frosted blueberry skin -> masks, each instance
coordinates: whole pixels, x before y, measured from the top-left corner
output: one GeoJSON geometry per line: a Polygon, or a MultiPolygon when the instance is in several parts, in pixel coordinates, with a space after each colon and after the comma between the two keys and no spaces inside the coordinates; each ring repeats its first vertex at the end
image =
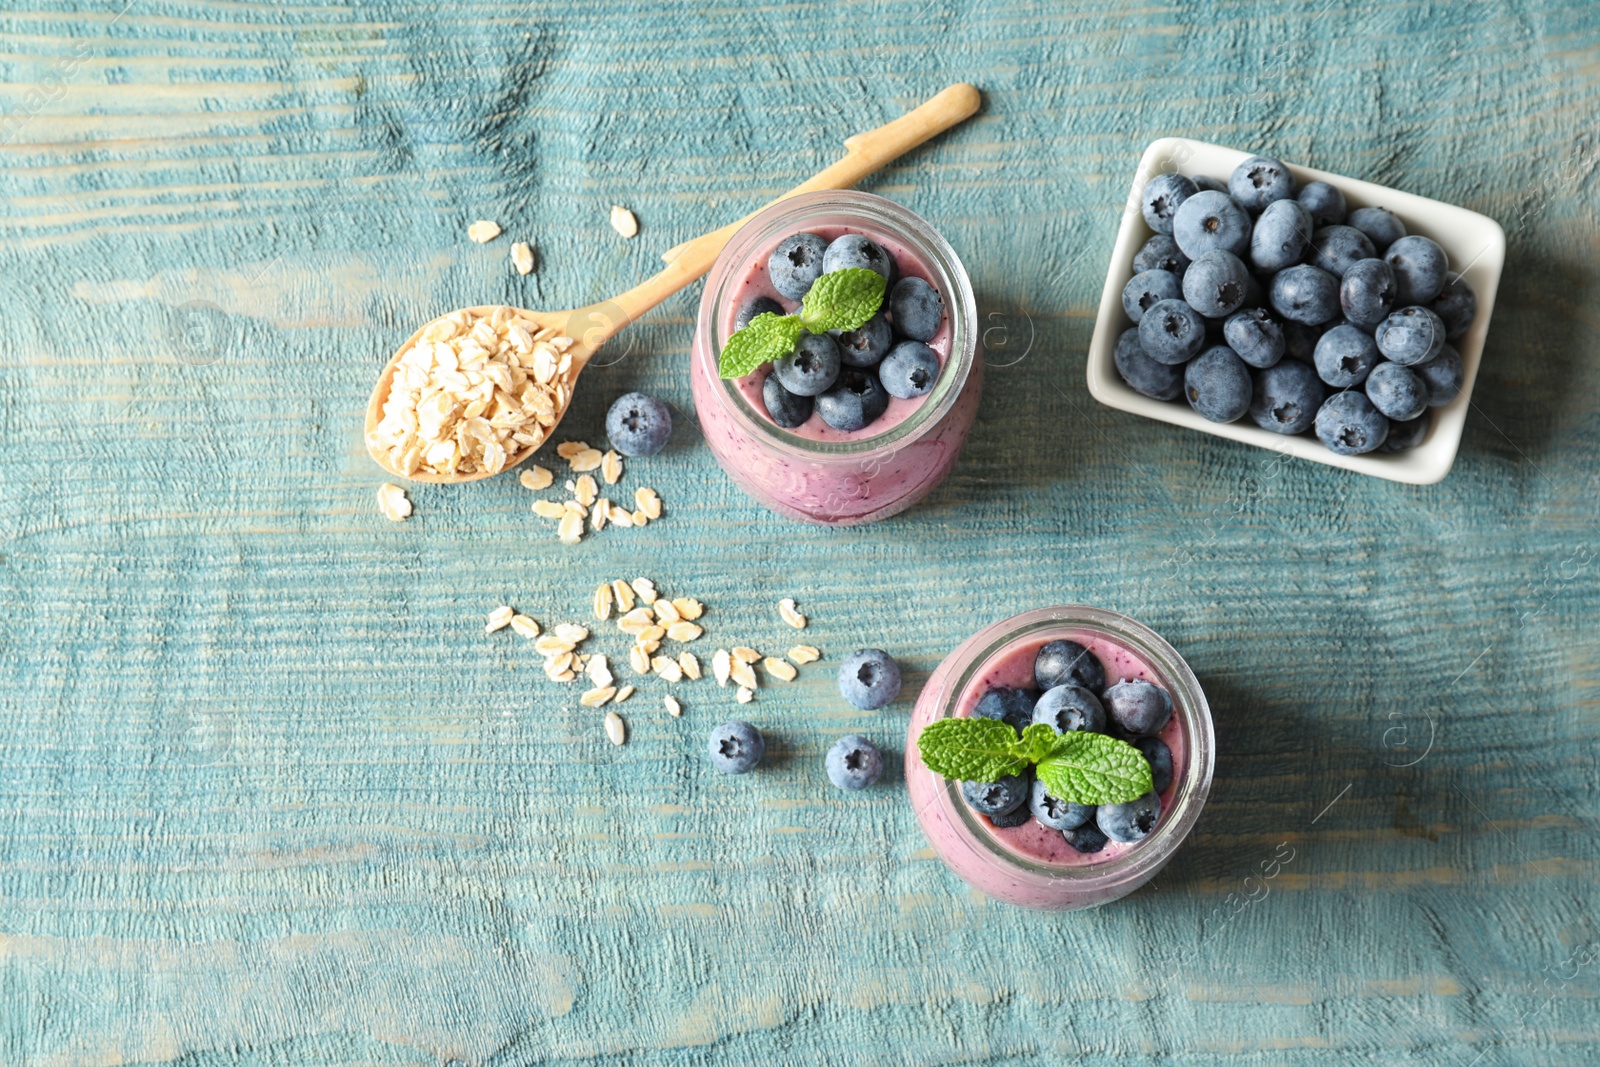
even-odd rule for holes
{"type": "Polygon", "coordinates": [[[1193,260],[1207,252],[1220,249],[1241,257],[1248,254],[1252,230],[1251,218],[1246,210],[1226,193],[1201,191],[1185,200],[1174,216],[1173,236],[1182,252],[1193,260]]]}
{"type": "Polygon", "coordinates": [[[1254,368],[1268,368],[1279,362],[1286,352],[1286,338],[1283,325],[1277,321],[1267,309],[1255,307],[1236,312],[1225,321],[1223,327],[1223,340],[1246,363],[1254,368]]]}
{"type": "Polygon", "coordinates": [[[1392,309],[1397,290],[1392,269],[1384,260],[1374,258],[1359,261],[1346,270],[1341,280],[1339,290],[1341,310],[1351,323],[1367,328],[1373,328],[1386,317],[1392,309]]]}
{"type": "Polygon", "coordinates": [[[893,259],[881,246],[862,234],[845,234],[828,244],[822,259],[822,273],[829,273],[848,268],[863,268],[872,270],[882,275],[890,285],[895,281],[896,267],[893,259]]]}
{"type": "Polygon", "coordinates": [[[1271,204],[1293,197],[1295,193],[1295,182],[1288,168],[1280,161],[1274,158],[1256,155],[1240,163],[1229,178],[1228,189],[1230,195],[1250,212],[1259,214],[1271,204]]]}
{"type": "Polygon", "coordinates": [[[1258,272],[1274,272],[1299,263],[1305,258],[1315,228],[1310,212],[1299,201],[1283,199],[1269,204],[1257,220],[1252,235],[1250,249],[1251,264],[1258,272]]]}
{"type": "Polygon", "coordinates": [[[1389,420],[1376,410],[1364,393],[1353,391],[1343,391],[1335,394],[1325,401],[1316,418],[1315,429],[1319,440],[1332,451],[1341,455],[1357,455],[1376,450],[1383,444],[1389,430],[1389,420]]]}
{"type": "Polygon", "coordinates": [[[1225,344],[1208,348],[1185,367],[1185,395],[1193,409],[1209,421],[1223,423],[1235,421],[1244,415],[1249,407],[1252,395],[1252,383],[1248,366],[1225,344]]]}
{"type": "Polygon", "coordinates": [[[1407,235],[1407,230],[1404,224],[1394,213],[1383,207],[1365,207],[1354,210],[1348,215],[1347,224],[1363,232],[1373,244],[1376,252],[1381,254],[1394,242],[1407,235]]]}
{"type": "Polygon", "coordinates": [[[1158,825],[1162,811],[1160,797],[1152,790],[1133,801],[1121,804],[1099,806],[1096,811],[1096,823],[1101,832],[1114,841],[1121,843],[1134,843],[1147,837],[1158,825]]]}
{"type": "Polygon", "coordinates": [[[1034,706],[1033,722],[1049,726],[1058,733],[1084,732],[1101,733],[1105,731],[1107,720],[1106,712],[1099,698],[1088,689],[1078,685],[1064,684],[1045,691],[1034,706]]]}
{"type": "Polygon", "coordinates": [[[1216,250],[1205,254],[1194,261],[1184,275],[1181,282],[1183,299],[1204,316],[1213,319],[1224,319],[1244,304],[1251,290],[1252,279],[1243,261],[1238,256],[1226,251],[1216,250]]]}
{"type": "Polygon", "coordinates": [[[940,367],[937,353],[924,342],[912,340],[904,340],[894,346],[878,367],[879,380],[884,390],[891,396],[901,399],[913,399],[930,393],[939,378],[940,367]]]}
{"type": "Polygon", "coordinates": [[[867,738],[855,733],[840,738],[831,746],[825,758],[825,770],[830,780],[837,788],[847,791],[855,791],[866,788],[876,783],[883,771],[883,757],[877,746],[867,738]]]}
{"type": "Polygon", "coordinates": [[[1338,317],[1340,311],[1339,298],[1339,279],[1331,273],[1308,264],[1298,264],[1279,272],[1273,276],[1269,291],[1269,301],[1273,310],[1283,318],[1314,326],[1329,322],[1338,317]]]}
{"type": "Polygon", "coordinates": [[[1438,356],[1412,367],[1427,388],[1427,403],[1431,408],[1447,405],[1459,394],[1464,382],[1464,370],[1459,352],[1447,342],[1442,348],[1438,356]]]}
{"type": "Polygon", "coordinates": [[[874,421],[888,409],[889,397],[875,373],[869,370],[846,368],[841,371],[835,384],[814,399],[815,411],[828,426],[843,433],[862,429],[874,421]]]}
{"type": "Polygon", "coordinates": [[[768,375],[762,386],[762,396],[764,407],[777,426],[786,429],[794,429],[805,423],[813,413],[814,403],[811,397],[798,396],[785,389],[774,375],[768,375]]]}
{"type": "Polygon", "coordinates": [[[1374,339],[1378,349],[1386,358],[1402,365],[1409,366],[1425,362],[1437,356],[1442,350],[1445,343],[1445,328],[1437,315],[1429,309],[1418,306],[1408,306],[1393,312],[1379,324],[1374,332],[1374,339]]]}
{"type": "Polygon", "coordinates": [[[1144,755],[1151,768],[1153,782],[1152,791],[1159,795],[1164,794],[1171,785],[1174,777],[1174,759],[1170,747],[1158,737],[1140,737],[1129,742],[1144,755]]]}
{"type": "Polygon", "coordinates": [[[901,673],[895,660],[881,649],[868,648],[855,651],[841,663],[837,678],[841,694],[853,706],[862,710],[877,710],[893,702],[901,687],[901,673]]]}
{"type": "MultiPolygon", "coordinates": [[[[1094,818],[1095,806],[1064,801],[1050,795],[1041,781],[1035,779],[1031,787],[1027,808],[1032,816],[1045,826],[1062,831],[1076,829],[1083,826],[1094,818]]],[[[1169,752],[1169,771],[1170,775],[1170,756],[1169,752]]]]}
{"type": "Polygon", "coordinates": [[[1378,451],[1384,453],[1396,453],[1410,450],[1420,444],[1427,433],[1431,419],[1425,414],[1414,419],[1401,422],[1391,421],[1388,434],[1378,451]]]}
{"type": "Polygon", "coordinates": [[[1384,258],[1393,271],[1396,285],[1395,303],[1400,306],[1428,304],[1438,297],[1445,284],[1448,267],[1448,257],[1441,247],[1431,239],[1421,235],[1408,235],[1397,240],[1384,252],[1384,258]]]}
{"type": "Polygon", "coordinates": [[[1361,384],[1381,357],[1373,337],[1353,325],[1343,324],[1330,330],[1317,341],[1314,353],[1315,368],[1322,381],[1335,388],[1342,389],[1361,384]]]}
{"type": "Polygon", "coordinates": [[[767,313],[783,316],[787,313],[781,304],[769,297],[763,296],[757,296],[741,307],[735,318],[735,330],[742,330],[758,315],[767,313]]]}
{"type": "Polygon", "coordinates": [[[1160,732],[1171,718],[1173,707],[1172,699],[1168,691],[1141,678],[1121,681],[1106,690],[1105,705],[1110,721],[1121,735],[1138,737],[1152,736],[1160,732]]]}
{"type": "Polygon", "coordinates": [[[767,267],[769,279],[777,293],[791,300],[801,300],[824,271],[824,256],[829,245],[825,239],[813,233],[797,233],[783,239],[769,256],[767,267]]]}
{"type": "Polygon", "coordinates": [[[1184,273],[1191,261],[1178,247],[1171,235],[1158,233],[1148,239],[1134,258],[1133,269],[1136,274],[1151,270],[1164,270],[1180,276],[1184,273]]]}
{"type": "Polygon", "coordinates": [[[1129,328],[1119,336],[1114,352],[1114,363],[1119,374],[1127,385],[1140,394],[1158,400],[1174,400],[1183,393],[1183,366],[1164,363],[1153,359],[1143,351],[1137,328],[1129,328]]]}
{"type": "Polygon", "coordinates": [[[1326,393],[1323,383],[1312,366],[1293,360],[1285,360],[1272,367],[1253,371],[1254,391],[1248,414],[1255,424],[1276,433],[1290,435],[1303,433],[1311,428],[1326,393]]]}
{"type": "Polygon", "coordinates": [[[1440,318],[1445,328],[1447,341],[1456,341],[1468,331],[1476,313],[1476,295],[1468,283],[1455,272],[1447,272],[1446,281],[1441,293],[1429,306],[1440,318]]]}
{"type": "Polygon", "coordinates": [[[1146,311],[1162,300],[1183,298],[1183,284],[1178,275],[1166,270],[1154,269],[1138,273],[1125,285],[1122,295],[1123,308],[1132,323],[1138,325],[1146,311]]]}
{"type": "Polygon", "coordinates": [[[962,782],[960,790],[964,800],[973,810],[990,817],[1006,815],[1026,807],[1030,787],[1027,779],[1020,775],[1008,775],[993,782],[962,782]]]}
{"type": "Polygon", "coordinates": [[[1149,357],[1159,362],[1171,365],[1182,364],[1194,356],[1205,345],[1207,326],[1204,318],[1184,301],[1177,299],[1161,300],[1147,310],[1137,327],[1142,348],[1149,357]]]}
{"type": "Polygon", "coordinates": [[[1198,191],[1192,180],[1180,174],[1164,173],[1149,179],[1141,195],[1141,211],[1146,222],[1156,234],[1171,234],[1173,230],[1173,216],[1183,202],[1198,191]]]}
{"type": "Polygon", "coordinates": [[[1426,383],[1410,368],[1386,360],[1373,368],[1365,383],[1365,392],[1375,408],[1387,418],[1394,421],[1405,421],[1421,416],[1428,406],[1428,393],[1426,383]]]}
{"type": "Polygon", "coordinates": [[[893,344],[894,330],[881,310],[857,330],[840,332],[836,337],[842,363],[846,366],[863,369],[877,366],[893,344]]]}
{"type": "Polygon", "coordinates": [[[776,378],[785,389],[796,396],[815,397],[832,387],[841,372],[841,359],[837,344],[828,334],[802,334],[793,352],[774,361],[771,376],[776,378]]]}
{"type": "Polygon", "coordinates": [[[1043,691],[1067,684],[1080,686],[1097,695],[1105,690],[1106,676],[1103,664],[1084,646],[1074,641],[1059,639],[1047,643],[1041,647],[1035,657],[1034,672],[1036,685],[1043,691]]]}
{"type": "Polygon", "coordinates": [[[1377,253],[1370,239],[1359,230],[1347,225],[1335,225],[1318,230],[1313,235],[1307,255],[1307,262],[1314,266],[1339,278],[1357,262],[1375,257],[1377,253]]]}
{"type": "Polygon", "coordinates": [[[713,730],[708,741],[708,754],[714,768],[725,774],[736,775],[747,773],[756,767],[764,755],[764,740],[759,730],[747,722],[734,720],[722,723],[713,730]]]}
{"type": "Polygon", "coordinates": [[[1004,721],[1013,727],[1019,735],[1032,722],[1034,709],[1038,694],[1030,690],[1003,686],[997,686],[988,690],[979,700],[971,712],[973,716],[1004,721]]]}
{"type": "Polygon", "coordinates": [[[1296,199],[1309,212],[1314,228],[1320,228],[1341,224],[1346,221],[1347,207],[1346,201],[1341,191],[1326,182],[1313,181],[1300,188],[1296,199]]]}
{"type": "Polygon", "coordinates": [[[605,423],[607,436],[613,448],[623,455],[631,457],[654,455],[664,447],[671,435],[672,425],[671,411],[664,402],[653,396],[637,392],[630,392],[617,399],[608,411],[605,423]]]}
{"type": "Polygon", "coordinates": [[[937,333],[943,320],[943,301],[937,290],[921,277],[909,276],[900,278],[890,290],[887,305],[895,330],[904,337],[923,342],[931,341],[937,333]]]}

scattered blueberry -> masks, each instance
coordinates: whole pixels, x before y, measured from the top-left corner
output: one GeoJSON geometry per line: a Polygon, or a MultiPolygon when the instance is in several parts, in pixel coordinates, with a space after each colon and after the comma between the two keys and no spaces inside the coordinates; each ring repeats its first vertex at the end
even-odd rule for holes
{"type": "Polygon", "coordinates": [[[1374,334],[1378,349],[1390,360],[1408,366],[1425,362],[1439,354],[1445,342],[1445,332],[1443,324],[1435,313],[1425,307],[1412,306],[1401,308],[1391,314],[1378,325],[1374,334]]]}
{"type": "Polygon", "coordinates": [[[798,233],[786,238],[778,244],[769,257],[767,269],[772,284],[779,294],[791,300],[801,300],[815,281],[824,271],[824,257],[829,245],[825,239],[814,233],[798,233]]]}
{"type": "Polygon", "coordinates": [[[1034,705],[1033,722],[1051,726],[1057,733],[1086,732],[1097,733],[1104,732],[1107,722],[1105,710],[1098,697],[1088,689],[1074,684],[1062,684],[1046,690],[1034,705]]]}
{"type": "Polygon", "coordinates": [[[1347,319],[1359,326],[1372,327],[1388,315],[1393,305],[1396,289],[1393,273],[1389,265],[1379,258],[1359,260],[1346,270],[1341,280],[1339,293],[1341,307],[1347,319]]]}
{"type": "Polygon", "coordinates": [[[878,376],[884,390],[891,396],[903,399],[911,399],[925,395],[932,390],[939,377],[940,365],[937,353],[924,342],[913,340],[904,340],[895,345],[884,358],[878,369],[878,376]]]}
{"type": "Polygon", "coordinates": [[[1436,357],[1411,367],[1426,386],[1428,407],[1439,407],[1450,403],[1459,393],[1463,384],[1463,369],[1459,352],[1447,342],[1436,357]]]}
{"type": "Polygon", "coordinates": [[[1138,326],[1140,342],[1146,354],[1158,362],[1174,365],[1184,363],[1198,352],[1206,341],[1206,322],[1201,315],[1181,299],[1160,300],[1145,312],[1138,326]]]}
{"type": "Polygon", "coordinates": [[[1156,828],[1162,813],[1160,797],[1153,790],[1133,801],[1121,804],[1098,806],[1096,813],[1096,825],[1109,839],[1122,843],[1136,843],[1150,834],[1156,828]]]}
{"type": "Polygon", "coordinates": [[[1130,320],[1137,325],[1147,309],[1163,299],[1183,299],[1183,285],[1178,276],[1168,271],[1157,269],[1136,274],[1124,288],[1122,296],[1123,307],[1130,320]]]}
{"type": "Polygon", "coordinates": [[[1182,202],[1197,192],[1194,182],[1181,174],[1165,173],[1154,176],[1147,182],[1141,195],[1141,210],[1145,220],[1152,230],[1159,234],[1171,234],[1173,230],[1173,217],[1182,202]]]}
{"type": "Polygon", "coordinates": [[[879,778],[883,769],[883,759],[880,751],[872,741],[859,735],[851,734],[840,738],[831,746],[825,758],[825,768],[830,781],[840,790],[855,791],[873,785],[879,778]]]}
{"type": "Polygon", "coordinates": [[[901,673],[895,660],[882,650],[867,647],[851,653],[841,664],[838,674],[838,682],[841,693],[850,704],[862,710],[876,710],[893,702],[901,687],[901,673]]]}
{"type": "Polygon", "coordinates": [[[791,353],[774,361],[772,374],[787,391],[798,396],[816,397],[831,387],[838,378],[841,370],[841,358],[837,344],[830,335],[804,333],[791,353]]]}
{"type": "Polygon", "coordinates": [[[1476,298],[1474,292],[1461,276],[1453,272],[1447,272],[1445,284],[1440,294],[1429,306],[1440,318],[1444,325],[1447,340],[1456,341],[1469,329],[1476,313],[1476,298]]]}
{"type": "Polygon", "coordinates": [[[1209,421],[1226,423],[1237,420],[1248,410],[1252,395],[1252,384],[1248,367],[1227,345],[1217,345],[1208,349],[1192,360],[1185,369],[1185,395],[1193,409],[1209,421]]]}
{"type": "Polygon", "coordinates": [[[991,817],[1008,814],[1026,805],[1029,793],[1028,781],[1020,775],[1008,775],[993,782],[962,781],[961,792],[966,803],[975,811],[991,817]]]}
{"type": "Polygon", "coordinates": [[[1300,263],[1305,257],[1314,229],[1310,213],[1299,201],[1284,199],[1269,204],[1256,221],[1250,244],[1250,257],[1252,265],[1259,271],[1272,272],[1300,263]]]}
{"type": "Polygon", "coordinates": [[[1448,271],[1448,259],[1442,248],[1430,238],[1418,235],[1409,235],[1396,240],[1383,255],[1393,271],[1396,283],[1396,305],[1427,304],[1439,296],[1443,289],[1448,271]]]}
{"type": "Polygon", "coordinates": [[[1272,367],[1255,371],[1253,396],[1248,413],[1257,426],[1282,434],[1299,434],[1311,429],[1326,392],[1321,380],[1312,365],[1286,359],[1272,367]]]}
{"type": "Polygon", "coordinates": [[[1042,781],[1035,779],[1030,788],[1028,807],[1032,816],[1045,826],[1062,831],[1076,829],[1087,824],[1094,816],[1096,806],[1079,804],[1058,799],[1047,792],[1042,781]]]}
{"type": "Polygon", "coordinates": [[[749,723],[735,720],[722,723],[712,731],[708,745],[708,751],[713,767],[725,774],[737,775],[746,773],[755,768],[764,755],[764,740],[760,732],[749,723]]]}
{"type": "Polygon", "coordinates": [[[895,266],[893,259],[878,244],[861,234],[846,234],[829,243],[822,258],[822,274],[848,268],[863,268],[873,270],[883,276],[890,283],[894,282],[895,266]]]}
{"type": "Polygon", "coordinates": [[[1069,640],[1060,639],[1044,644],[1036,655],[1034,670],[1036,683],[1041,690],[1048,690],[1066,684],[1080,686],[1098,695],[1105,687],[1105,673],[1103,665],[1085,646],[1069,640]]]}
{"type": "Polygon", "coordinates": [[[1270,157],[1253,156],[1238,165],[1231,175],[1227,191],[1251,213],[1260,213],[1271,203],[1293,197],[1295,193],[1295,182],[1287,167],[1281,162],[1270,157]]]}
{"type": "Polygon", "coordinates": [[[1297,197],[1298,202],[1309,212],[1314,228],[1321,228],[1344,223],[1346,219],[1347,205],[1342,192],[1330,184],[1320,181],[1312,181],[1301,187],[1297,197]]]}
{"type": "Polygon", "coordinates": [[[765,408],[775,424],[786,429],[796,429],[810,418],[814,404],[812,398],[795,395],[784,388],[775,376],[769,374],[763,383],[762,396],[765,408]]]}
{"type": "Polygon", "coordinates": [[[1242,306],[1249,291],[1251,279],[1248,269],[1239,257],[1230,252],[1215,249],[1196,258],[1181,279],[1183,299],[1193,308],[1208,318],[1225,318],[1242,306]]]}
{"type": "Polygon", "coordinates": [[[1316,418],[1315,427],[1319,440],[1332,451],[1341,455],[1356,455],[1372,451],[1381,446],[1388,432],[1388,420],[1373,406],[1363,392],[1345,391],[1335,394],[1325,401],[1316,418]]]}
{"type": "Polygon", "coordinates": [[[742,330],[752,319],[761,314],[769,313],[781,316],[788,314],[779,302],[769,297],[763,296],[757,296],[743,306],[736,315],[735,322],[735,330],[742,330]]]}
{"type": "Polygon", "coordinates": [[[1130,327],[1119,336],[1114,353],[1114,362],[1120,376],[1135,391],[1145,396],[1160,400],[1172,400],[1181,395],[1183,386],[1183,366],[1163,363],[1153,359],[1146,354],[1140,342],[1138,329],[1130,327]]]}
{"type": "Polygon", "coordinates": [[[1141,679],[1122,680],[1105,691],[1105,706],[1111,722],[1121,734],[1135,736],[1150,736],[1159,733],[1171,717],[1173,706],[1170,694],[1163,688],[1141,679]]]}
{"type": "Polygon", "coordinates": [[[1193,260],[1207,252],[1220,249],[1243,257],[1248,252],[1252,230],[1250,216],[1242,206],[1224,192],[1201,191],[1186,199],[1174,215],[1173,236],[1180,249],[1193,260]]]}
{"type": "Polygon", "coordinates": [[[1323,335],[1316,345],[1314,357],[1317,374],[1329,385],[1341,389],[1358,385],[1365,379],[1380,356],[1377,346],[1372,337],[1353,325],[1346,324],[1333,328],[1323,335]]]}
{"type": "Polygon", "coordinates": [[[1223,328],[1224,340],[1246,364],[1258,368],[1272,367],[1285,355],[1285,335],[1283,327],[1267,309],[1256,307],[1236,312],[1225,321],[1223,328]]]}
{"type": "Polygon", "coordinates": [[[1384,360],[1373,368],[1365,383],[1365,392],[1375,408],[1387,418],[1397,421],[1404,421],[1420,416],[1428,407],[1428,390],[1424,382],[1411,368],[1384,360]]]}
{"type": "Polygon", "coordinates": [[[613,403],[606,416],[606,432],[612,447],[623,455],[631,457],[654,455],[664,447],[671,434],[672,426],[671,411],[663,401],[638,391],[625,394],[613,403]]]}
{"type": "Polygon", "coordinates": [[[1037,694],[1027,689],[998,686],[989,689],[979,700],[972,711],[972,716],[1002,720],[1013,726],[1019,735],[1032,721],[1037,694]]]}
{"type": "Polygon", "coordinates": [[[1336,276],[1309,264],[1299,264],[1274,274],[1270,287],[1269,298],[1272,308],[1284,318],[1310,325],[1318,325],[1332,320],[1339,315],[1339,280],[1336,276]]]}
{"type": "Polygon", "coordinates": [[[844,368],[834,386],[814,399],[816,412],[829,427],[841,432],[849,432],[862,429],[880,417],[887,409],[889,397],[875,373],[869,369],[844,368]]]}
{"type": "Polygon", "coordinates": [[[1378,451],[1385,453],[1393,453],[1407,451],[1419,444],[1426,435],[1431,419],[1425,414],[1414,419],[1401,422],[1391,422],[1388,435],[1378,451]]]}
{"type": "Polygon", "coordinates": [[[1063,836],[1069,846],[1081,854],[1093,854],[1102,851],[1108,842],[1106,835],[1095,825],[1091,824],[1079,828],[1063,831],[1063,836]]]}
{"type": "Polygon", "coordinates": [[[923,278],[908,275],[896,282],[890,291],[887,304],[895,329],[903,336],[919,341],[927,342],[937,334],[943,317],[943,304],[939,292],[923,278]]]}
{"type": "Polygon", "coordinates": [[[1142,737],[1129,742],[1144,755],[1151,768],[1153,782],[1152,791],[1159,795],[1165,793],[1172,783],[1174,775],[1174,762],[1170,747],[1158,737],[1142,737]]]}
{"type": "Polygon", "coordinates": [[[888,351],[893,341],[893,329],[884,314],[880,312],[857,330],[838,333],[836,339],[843,365],[858,368],[866,368],[876,366],[888,351]]]}
{"type": "Polygon", "coordinates": [[[1347,224],[1363,232],[1373,244],[1376,254],[1382,254],[1393,242],[1407,235],[1406,226],[1393,212],[1381,207],[1363,207],[1353,211],[1348,215],[1347,224]]]}
{"type": "Polygon", "coordinates": [[[1374,257],[1376,253],[1371,241],[1359,230],[1347,225],[1336,225],[1317,230],[1313,235],[1307,261],[1312,265],[1337,277],[1342,277],[1343,273],[1357,262],[1374,257]]]}
{"type": "Polygon", "coordinates": [[[1184,255],[1170,235],[1158,233],[1148,239],[1134,258],[1133,269],[1136,273],[1159,269],[1181,276],[1191,261],[1184,255]]]}

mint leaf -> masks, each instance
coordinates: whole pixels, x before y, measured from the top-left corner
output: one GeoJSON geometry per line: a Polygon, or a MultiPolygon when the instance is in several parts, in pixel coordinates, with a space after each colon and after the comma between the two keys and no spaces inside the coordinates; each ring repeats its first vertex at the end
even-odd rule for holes
{"type": "Polygon", "coordinates": [[[1025,728],[1020,739],[1012,742],[1011,751],[1019,758],[1031,764],[1036,764],[1048,756],[1053,749],[1059,735],[1055,729],[1045,723],[1033,723],[1025,728]]]}
{"type": "Polygon", "coordinates": [[[1028,761],[1018,756],[1013,749],[1018,743],[1013,727],[1002,720],[958,717],[939,720],[929,724],[918,737],[918,750],[923,762],[931,770],[951,780],[988,782],[1024,770],[1028,761]]]}
{"type": "Polygon", "coordinates": [[[1050,795],[1067,802],[1090,805],[1125,803],[1136,799],[1153,789],[1151,767],[1141,752],[1126,742],[1101,734],[1074,732],[1055,737],[1048,755],[1037,762],[1037,777],[1050,795]]]}
{"type": "Polygon", "coordinates": [[[763,364],[783,357],[793,351],[802,333],[802,324],[799,317],[791,315],[780,316],[768,312],[756,316],[742,329],[733,334],[721,351],[719,361],[719,376],[724,379],[738,378],[747,375],[763,364]]]}
{"type": "Polygon", "coordinates": [[[846,268],[821,275],[803,297],[799,319],[810,333],[822,333],[832,330],[847,331],[858,329],[873,317],[882,305],[887,280],[877,272],[864,268],[846,268]]]}

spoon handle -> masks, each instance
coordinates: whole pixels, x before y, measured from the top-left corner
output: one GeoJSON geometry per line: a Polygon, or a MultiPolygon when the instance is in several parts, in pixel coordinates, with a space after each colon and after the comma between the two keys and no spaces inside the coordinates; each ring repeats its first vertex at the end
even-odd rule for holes
{"type": "MultiPolygon", "coordinates": [[[[883,126],[846,139],[846,154],[838,161],[776,198],[773,204],[796,195],[817,190],[848,188],[918,145],[973,115],[982,103],[978,90],[970,84],[960,83],[949,86],[912,111],[883,126]]],[[[757,212],[670,250],[668,267],[612,301],[623,314],[621,321],[613,321],[606,337],[706,273],[728,240],[757,212]]]]}

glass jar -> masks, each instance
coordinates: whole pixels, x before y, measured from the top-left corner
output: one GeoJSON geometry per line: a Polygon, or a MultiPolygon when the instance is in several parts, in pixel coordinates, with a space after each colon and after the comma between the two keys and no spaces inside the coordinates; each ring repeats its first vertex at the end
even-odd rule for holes
{"type": "Polygon", "coordinates": [[[698,419],[711,452],[728,475],[757,501],[791,518],[827,525],[852,525],[873,522],[905,510],[930,492],[952,469],[975,416],[981,390],[982,362],[978,357],[975,300],[967,275],[951,245],[921,217],[888,199],[853,191],[822,191],[796,196],[769,207],[741,228],[722,251],[708,275],[700,305],[692,354],[692,388],[698,419]],[[944,299],[950,346],[937,385],[909,415],[878,433],[821,440],[778,427],[734,382],[718,377],[718,357],[730,333],[731,305],[755,266],[779,240],[798,231],[837,228],[886,237],[920,266],[944,299]]]}
{"type": "MultiPolygon", "coordinates": [[[[1142,624],[1115,613],[1084,606],[1064,606],[1031,611],[991,625],[968,638],[942,661],[920,694],[909,727],[905,753],[906,785],[916,816],[933,849],[956,874],[987,895],[1023,906],[1047,909],[1074,909],[1094,906],[1125,896],[1149,881],[1165,865],[1190,832],[1208,796],[1213,774],[1215,742],[1210,710],[1196,677],[1181,656],[1161,637],[1142,624]],[[916,746],[920,733],[931,721],[956,715],[970,684],[1031,644],[1060,638],[1075,640],[1093,649],[1092,639],[1126,650],[1132,660],[1141,661],[1153,681],[1170,692],[1184,755],[1155,829],[1145,839],[1103,858],[1072,854],[1071,862],[1051,862],[1022,855],[1001,843],[996,830],[964,803],[958,783],[932,773],[922,763],[916,746]]],[[[1116,682],[1118,673],[1107,663],[1107,682],[1116,682]]]]}

